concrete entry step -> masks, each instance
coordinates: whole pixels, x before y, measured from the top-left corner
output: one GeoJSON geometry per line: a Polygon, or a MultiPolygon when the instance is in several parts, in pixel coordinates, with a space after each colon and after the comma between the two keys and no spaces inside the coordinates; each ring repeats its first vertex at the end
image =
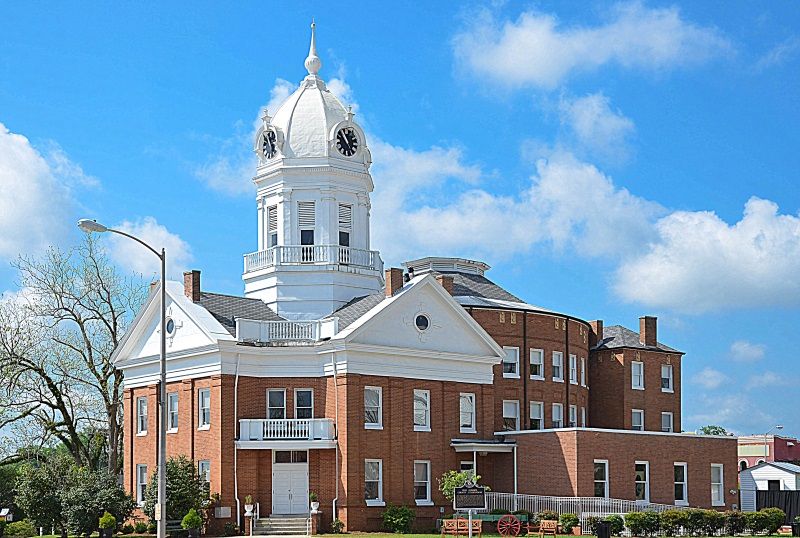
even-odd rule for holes
{"type": "Polygon", "coordinates": [[[307,517],[273,515],[268,518],[262,518],[253,521],[253,535],[266,536],[270,535],[291,536],[306,536],[309,522],[307,517]]]}

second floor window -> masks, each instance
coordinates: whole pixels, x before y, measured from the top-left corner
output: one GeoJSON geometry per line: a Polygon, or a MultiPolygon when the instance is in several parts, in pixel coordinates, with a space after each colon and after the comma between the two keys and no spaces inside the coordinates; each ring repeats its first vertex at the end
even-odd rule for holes
{"type": "Polygon", "coordinates": [[[503,347],[506,354],[505,358],[503,360],[503,377],[512,377],[516,378],[519,377],[519,348],[513,347],[503,347]]]}
{"type": "Polygon", "coordinates": [[[414,429],[417,431],[430,431],[430,392],[427,390],[414,390],[414,429]]]}
{"type": "Polygon", "coordinates": [[[632,369],[632,388],[642,390],[644,389],[644,366],[643,362],[634,361],[631,363],[632,369]]]}
{"type": "Polygon", "coordinates": [[[365,427],[375,429],[382,428],[382,389],[379,387],[365,387],[364,392],[364,399],[365,427]]]}
{"type": "Polygon", "coordinates": [[[674,392],[673,383],[673,369],[672,365],[661,365],[661,384],[662,392],[674,392]]]}
{"type": "Polygon", "coordinates": [[[137,433],[142,434],[147,434],[147,418],[148,414],[147,409],[147,397],[138,397],[137,400],[137,433]]]}
{"type": "Polygon", "coordinates": [[[178,428],[178,393],[169,393],[168,396],[168,431],[176,431],[178,428]]]}
{"type": "Polygon", "coordinates": [[[475,394],[463,393],[460,396],[460,431],[463,433],[473,433],[476,431],[475,410],[475,394]]]}
{"type": "Polygon", "coordinates": [[[281,420],[286,418],[285,391],[281,389],[279,390],[268,390],[268,419],[281,420]]]}
{"type": "Polygon", "coordinates": [[[569,363],[570,373],[569,371],[570,379],[570,384],[578,384],[577,369],[577,357],[574,355],[569,355],[569,363]]]}
{"type": "Polygon", "coordinates": [[[544,351],[540,349],[530,349],[530,377],[533,379],[544,379],[544,351]]]}
{"type": "Polygon", "coordinates": [[[552,373],[553,381],[564,381],[563,372],[563,352],[554,351],[552,357],[552,373]]]}
{"type": "Polygon", "coordinates": [[[503,431],[515,431],[519,430],[519,402],[516,400],[507,400],[503,402],[503,431]]]}
{"type": "Polygon", "coordinates": [[[207,388],[198,390],[198,426],[201,428],[206,428],[210,426],[210,389],[207,388]]]}
{"type": "Polygon", "coordinates": [[[295,419],[313,419],[313,390],[309,389],[297,389],[295,392],[295,419]]]}

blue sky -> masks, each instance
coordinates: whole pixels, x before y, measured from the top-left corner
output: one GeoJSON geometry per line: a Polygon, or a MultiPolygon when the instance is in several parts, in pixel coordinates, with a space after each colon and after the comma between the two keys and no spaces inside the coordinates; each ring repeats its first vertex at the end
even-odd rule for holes
{"type": "MultiPolygon", "coordinates": [[[[242,255],[256,249],[252,135],[261,108],[278,104],[304,77],[311,18],[315,16],[322,76],[345,104],[353,104],[373,155],[372,241],[388,265],[431,254],[480,258],[493,266],[488,276],[528,302],[584,318],[637,328],[639,315],[659,316],[659,340],[683,351],[683,425],[686,430],[714,422],[740,433],[758,433],[782,423],[785,434],[800,435],[795,393],[800,377],[794,330],[800,323],[800,191],[796,186],[800,156],[800,3],[712,2],[495,2],[387,4],[313,2],[292,6],[220,3],[161,4],[3,3],[0,14],[0,290],[16,291],[16,276],[8,263],[21,253],[37,255],[51,243],[65,247],[80,240],[75,221],[84,216],[127,229],[168,250],[172,277],[189,268],[202,269],[205,290],[241,295],[242,255]]],[[[137,245],[105,239],[119,267],[152,275],[157,267],[137,245]]]]}

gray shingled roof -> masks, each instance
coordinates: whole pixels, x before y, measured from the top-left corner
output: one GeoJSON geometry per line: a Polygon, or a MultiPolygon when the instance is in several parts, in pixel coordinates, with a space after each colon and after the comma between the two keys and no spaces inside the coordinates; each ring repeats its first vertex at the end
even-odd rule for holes
{"type": "Polygon", "coordinates": [[[453,294],[455,297],[464,296],[492,299],[523,303],[523,301],[488,279],[484,276],[480,275],[458,272],[435,272],[434,270],[433,275],[442,274],[453,277],[454,281],[453,294]]]}
{"type": "Polygon", "coordinates": [[[619,325],[608,326],[603,328],[603,341],[594,349],[615,349],[622,348],[653,349],[673,353],[684,353],[659,343],[654,347],[650,347],[643,345],[640,341],[640,334],[619,325]]]}
{"type": "Polygon", "coordinates": [[[385,292],[379,292],[374,294],[354,298],[349,302],[338,309],[325,318],[339,317],[338,330],[341,331],[354,322],[386,298],[385,292]]]}
{"type": "Polygon", "coordinates": [[[249,298],[205,292],[201,291],[199,303],[221,323],[231,335],[235,336],[236,331],[234,318],[240,318],[267,321],[280,321],[285,320],[268,307],[262,300],[249,298]]]}

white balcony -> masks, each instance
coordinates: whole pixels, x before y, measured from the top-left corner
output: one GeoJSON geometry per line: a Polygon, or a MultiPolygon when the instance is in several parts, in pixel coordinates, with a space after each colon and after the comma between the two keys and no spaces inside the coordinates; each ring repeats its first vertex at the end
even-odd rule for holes
{"type": "Polygon", "coordinates": [[[338,331],[338,318],[329,318],[320,320],[300,321],[274,321],[252,320],[241,318],[236,318],[236,334],[238,342],[287,343],[310,343],[333,337],[338,331]]]}
{"type": "Polygon", "coordinates": [[[383,264],[378,251],[371,251],[335,245],[290,245],[288,246],[278,246],[244,255],[244,272],[247,273],[263,269],[285,265],[314,265],[339,264],[383,272],[383,264]]]}
{"type": "Polygon", "coordinates": [[[239,440],[237,444],[237,448],[270,449],[299,449],[334,448],[336,443],[334,421],[329,418],[321,418],[317,419],[239,419],[239,440]]]}

